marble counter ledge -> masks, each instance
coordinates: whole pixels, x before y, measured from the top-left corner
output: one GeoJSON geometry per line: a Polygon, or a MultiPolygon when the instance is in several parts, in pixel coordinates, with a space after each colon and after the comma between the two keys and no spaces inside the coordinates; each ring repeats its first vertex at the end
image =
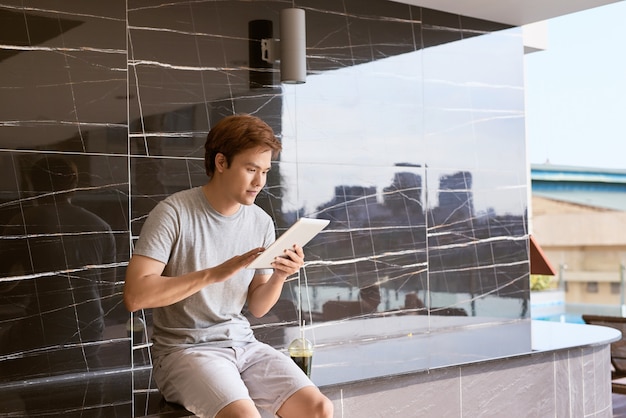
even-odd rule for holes
{"type": "Polygon", "coordinates": [[[607,345],[621,338],[621,332],[611,328],[581,324],[572,324],[533,320],[516,322],[500,326],[468,328],[455,332],[416,335],[365,342],[355,343],[316,348],[313,362],[312,379],[319,387],[348,384],[355,382],[422,372],[454,366],[459,366],[533,355],[537,353],[570,349],[569,348],[607,345]],[[513,347],[520,347],[515,354],[509,355],[513,347]],[[465,334],[462,339],[460,333],[465,334]]]}
{"type": "Polygon", "coordinates": [[[533,320],[531,328],[532,334],[532,348],[533,352],[558,350],[568,348],[609,344],[622,338],[621,334],[618,330],[607,327],[593,325],[533,320]]]}

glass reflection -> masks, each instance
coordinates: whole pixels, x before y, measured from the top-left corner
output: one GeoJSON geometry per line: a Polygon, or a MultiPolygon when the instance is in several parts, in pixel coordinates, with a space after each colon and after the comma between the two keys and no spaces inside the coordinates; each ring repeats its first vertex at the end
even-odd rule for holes
{"type": "MultiPolygon", "coordinates": [[[[81,343],[98,341],[103,338],[104,324],[104,313],[101,300],[110,298],[115,278],[101,275],[100,267],[115,266],[116,258],[115,240],[110,227],[102,218],[72,203],[71,196],[78,183],[78,170],[73,162],[63,157],[44,157],[31,165],[29,179],[35,193],[39,194],[36,205],[25,209],[9,221],[3,235],[16,237],[16,242],[3,251],[3,275],[8,275],[29,277],[3,290],[2,294],[11,305],[21,308],[10,321],[7,332],[3,334],[2,345],[8,352],[31,351],[43,347],[53,348],[54,352],[43,358],[28,359],[28,367],[40,373],[51,373],[66,369],[76,355],[76,348],[69,350],[65,347],[76,346],[81,343]],[[36,360],[48,360],[42,364],[36,360]]],[[[99,345],[80,347],[88,370],[100,367],[99,345]]]]}
{"type": "Polygon", "coordinates": [[[121,306],[120,287],[117,271],[120,265],[121,254],[127,247],[119,228],[126,217],[115,187],[119,182],[111,178],[87,179],[85,168],[91,166],[95,175],[97,163],[86,157],[59,155],[16,155],[9,164],[18,177],[11,176],[15,185],[21,183],[19,198],[3,206],[2,216],[6,218],[0,243],[0,297],[2,301],[0,316],[1,377],[3,381],[90,371],[119,366],[128,356],[128,337],[123,329],[128,316],[121,306]]]}
{"type": "MultiPolygon", "coordinates": [[[[472,317],[488,323],[495,318],[528,318],[528,308],[524,161],[502,158],[503,152],[517,151],[523,144],[523,91],[520,71],[500,72],[501,66],[516,63],[519,38],[512,30],[471,39],[463,44],[448,44],[310,76],[306,84],[295,87],[283,86],[283,149],[280,164],[284,194],[283,208],[302,215],[331,219],[331,225],[307,247],[306,288],[297,280],[283,297],[295,306],[296,317],[305,316],[311,321],[354,320],[409,313],[430,315],[472,317]],[[376,308],[371,310],[365,290],[378,289],[376,308]],[[451,55],[469,58],[462,66],[449,66],[451,55]],[[477,54],[482,60],[469,59],[477,54]]],[[[379,338],[385,338],[394,332],[391,324],[379,338]]]]}

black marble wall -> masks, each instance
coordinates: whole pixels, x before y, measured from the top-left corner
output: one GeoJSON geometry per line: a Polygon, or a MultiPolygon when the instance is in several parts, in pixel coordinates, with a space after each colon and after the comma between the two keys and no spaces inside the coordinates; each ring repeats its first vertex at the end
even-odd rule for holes
{"type": "Polygon", "coordinates": [[[527,180],[525,159],[522,44],[520,29],[383,0],[303,1],[192,1],[116,0],[108,2],[0,0],[0,229],[0,382],[149,364],[150,311],[130,316],[121,303],[124,269],[145,218],[156,203],[172,192],[204,184],[203,143],[210,126],[223,116],[235,113],[253,113],[267,121],[282,140],[284,149],[274,166],[269,184],[257,202],[274,217],[278,234],[301,216],[331,219],[331,225],[306,248],[307,263],[300,276],[290,280],[276,309],[254,325],[259,338],[282,348],[298,321],[306,320],[311,336],[328,346],[407,334],[434,334],[473,325],[528,321],[527,180]],[[307,11],[307,84],[280,85],[278,65],[258,64],[259,36],[252,21],[269,20],[277,38],[279,10],[293,5],[307,11]],[[331,331],[341,324],[342,335],[333,336],[331,331]]]}

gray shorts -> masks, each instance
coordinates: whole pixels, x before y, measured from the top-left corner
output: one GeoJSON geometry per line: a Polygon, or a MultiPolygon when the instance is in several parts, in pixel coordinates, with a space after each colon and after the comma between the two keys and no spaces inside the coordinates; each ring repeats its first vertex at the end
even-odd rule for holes
{"type": "Polygon", "coordinates": [[[237,400],[250,399],[259,407],[275,414],[285,401],[298,390],[314,384],[288,356],[261,342],[253,342],[241,347],[223,348],[219,347],[201,346],[183,349],[160,357],[154,361],[154,378],[161,392],[167,401],[183,405],[190,411],[201,417],[213,417],[224,407],[237,400]]]}

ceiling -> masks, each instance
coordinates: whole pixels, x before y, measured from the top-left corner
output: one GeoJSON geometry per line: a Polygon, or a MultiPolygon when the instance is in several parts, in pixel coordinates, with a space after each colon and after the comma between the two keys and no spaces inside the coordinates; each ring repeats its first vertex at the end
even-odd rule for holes
{"type": "Polygon", "coordinates": [[[392,0],[399,2],[471,17],[517,26],[521,26],[601,6],[618,2],[623,0],[392,0]]]}

